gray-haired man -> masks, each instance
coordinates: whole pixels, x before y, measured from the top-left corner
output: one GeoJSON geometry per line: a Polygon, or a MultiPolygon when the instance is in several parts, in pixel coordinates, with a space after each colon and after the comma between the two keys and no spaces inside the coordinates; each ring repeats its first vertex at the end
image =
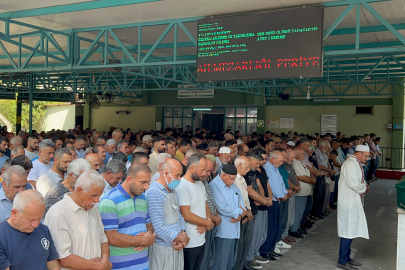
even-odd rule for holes
{"type": "Polygon", "coordinates": [[[55,144],[49,139],[48,139],[41,141],[39,144],[39,154],[38,159],[34,160],[32,163],[33,167],[28,176],[28,180],[31,185],[35,188],[36,188],[36,182],[39,177],[47,172],[52,168],[53,164],[52,160],[55,150],[55,144]]]}
{"type": "Polygon", "coordinates": [[[105,182],[105,187],[102,194],[101,198],[105,196],[111,190],[115,187],[116,187],[119,182],[121,182],[127,172],[127,169],[125,163],[120,160],[114,159],[110,160],[105,167],[104,172],[102,176],[105,182]]]}

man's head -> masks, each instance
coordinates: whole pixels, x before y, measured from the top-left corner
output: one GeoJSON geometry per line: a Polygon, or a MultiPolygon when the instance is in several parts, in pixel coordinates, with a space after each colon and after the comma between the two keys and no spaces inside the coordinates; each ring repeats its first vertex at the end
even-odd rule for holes
{"type": "Polygon", "coordinates": [[[163,165],[162,164],[160,177],[158,181],[167,188],[168,188],[168,184],[172,183],[173,180],[179,180],[181,179],[182,171],[182,167],[179,161],[178,161],[174,159],[170,158],[163,165]]]}
{"type": "Polygon", "coordinates": [[[275,144],[273,140],[272,139],[268,139],[264,142],[265,144],[265,150],[267,154],[268,154],[274,150],[275,144]]]}
{"type": "Polygon", "coordinates": [[[164,137],[160,136],[156,136],[153,141],[154,151],[157,153],[165,153],[166,147],[166,142],[164,137]]]}
{"type": "Polygon", "coordinates": [[[214,155],[214,156],[218,153],[219,145],[217,142],[213,141],[211,141],[208,145],[208,154],[214,155]]]}
{"type": "Polygon", "coordinates": [[[290,149],[288,149],[287,152],[287,158],[286,162],[287,164],[291,164],[296,158],[296,155],[294,150],[290,149]]]}
{"type": "Polygon", "coordinates": [[[207,168],[207,161],[206,157],[202,154],[200,152],[189,157],[187,161],[187,170],[186,175],[191,178],[191,180],[195,181],[199,181],[203,178],[205,177],[207,168]]]}
{"type": "Polygon", "coordinates": [[[274,151],[270,154],[269,161],[273,166],[277,168],[281,166],[284,162],[284,157],[280,151],[276,150],[277,151],[274,151]]]}
{"type": "Polygon", "coordinates": [[[356,147],[354,155],[360,162],[364,164],[365,163],[371,158],[369,147],[369,146],[364,145],[360,145],[356,147]]]}
{"type": "Polygon", "coordinates": [[[13,202],[13,209],[11,210],[10,221],[13,227],[23,233],[30,233],[34,231],[36,227],[38,227],[41,220],[45,211],[45,202],[43,197],[38,191],[34,190],[26,190],[16,195],[16,196],[13,202]]]}
{"type": "Polygon", "coordinates": [[[106,152],[107,152],[112,155],[115,152],[116,148],[116,141],[113,139],[109,139],[106,144],[106,152]]]}
{"type": "Polygon", "coordinates": [[[202,143],[204,139],[202,135],[198,133],[199,134],[195,134],[194,136],[194,140],[196,144],[196,147],[202,143]]]}
{"type": "Polygon", "coordinates": [[[327,154],[331,149],[329,142],[325,140],[320,140],[319,145],[319,149],[322,153],[327,154]]]}
{"type": "Polygon", "coordinates": [[[8,137],[2,136],[0,136],[0,152],[4,154],[6,153],[8,146],[8,142],[10,141],[6,138],[8,137]]]}
{"type": "Polygon", "coordinates": [[[10,139],[10,148],[17,146],[19,146],[23,145],[23,138],[20,136],[16,136],[10,139]]]}
{"type": "Polygon", "coordinates": [[[247,154],[247,156],[245,156],[249,159],[250,163],[250,170],[253,172],[257,170],[261,165],[261,161],[263,161],[263,157],[262,156],[259,152],[254,150],[250,150],[247,154]]]}
{"type": "Polygon", "coordinates": [[[14,158],[20,156],[25,155],[24,147],[21,145],[19,145],[14,147],[9,151],[11,152],[11,156],[9,157],[14,158]]]}
{"type": "Polygon", "coordinates": [[[188,138],[183,138],[180,143],[179,148],[178,150],[185,155],[188,150],[192,147],[192,141],[188,138]]]}
{"type": "Polygon", "coordinates": [[[54,158],[53,169],[54,169],[61,174],[66,173],[69,166],[72,161],[72,154],[68,149],[64,148],[58,148],[60,149],[56,149],[54,153],[54,158]]]}
{"type": "Polygon", "coordinates": [[[337,150],[340,146],[340,145],[339,141],[338,141],[334,139],[334,140],[331,141],[331,147],[333,150],[337,150]]]}
{"type": "Polygon", "coordinates": [[[70,164],[67,170],[67,176],[64,180],[67,184],[67,188],[71,191],[73,191],[78,178],[84,171],[92,170],[91,165],[84,159],[80,158],[80,159],[73,160],[70,164]]]}
{"type": "Polygon", "coordinates": [[[305,158],[305,154],[304,150],[298,148],[294,150],[296,155],[296,159],[302,162],[305,158]]]}
{"type": "Polygon", "coordinates": [[[349,142],[347,138],[342,138],[340,141],[340,147],[343,149],[347,149],[349,145],[349,142]]]}
{"type": "Polygon", "coordinates": [[[85,157],[86,161],[88,161],[92,168],[94,170],[98,171],[100,169],[100,165],[102,161],[101,161],[100,157],[97,154],[91,153],[85,157]]]}
{"type": "Polygon", "coordinates": [[[106,146],[107,138],[103,136],[98,136],[95,140],[95,145],[103,146],[104,147],[106,146]]]}
{"type": "Polygon", "coordinates": [[[127,169],[125,163],[120,160],[111,160],[106,164],[103,175],[104,179],[113,187],[117,186],[118,183],[122,181],[123,178],[127,172],[127,169]]]}
{"type": "Polygon", "coordinates": [[[221,147],[220,152],[219,150],[219,155],[218,157],[222,164],[228,164],[230,162],[231,156],[231,149],[227,147],[221,147]]]}
{"type": "Polygon", "coordinates": [[[142,163],[135,163],[129,168],[127,176],[123,185],[124,185],[129,188],[130,194],[130,195],[134,196],[138,196],[142,194],[147,190],[149,189],[149,185],[151,180],[151,172],[150,168],[146,165],[142,163]]]}
{"type": "Polygon", "coordinates": [[[343,137],[343,133],[341,132],[337,132],[336,137],[337,140],[341,140],[343,137]]]}
{"type": "Polygon", "coordinates": [[[144,137],[143,135],[142,141],[143,143],[147,144],[149,148],[151,148],[153,144],[153,138],[149,135],[145,135],[144,137]]]}
{"type": "Polygon", "coordinates": [[[49,139],[45,139],[39,143],[39,158],[46,163],[52,162],[50,161],[52,160],[55,150],[55,144],[49,139]]]}
{"type": "Polygon", "coordinates": [[[237,170],[235,166],[232,164],[227,164],[222,167],[222,168],[220,176],[221,180],[224,182],[227,187],[229,187],[234,184],[237,174],[237,170]]]}
{"type": "Polygon", "coordinates": [[[112,139],[116,141],[117,142],[121,141],[123,136],[123,132],[121,130],[117,129],[113,131],[112,134],[112,139]]]}
{"type": "Polygon", "coordinates": [[[116,144],[116,150],[121,152],[125,154],[127,157],[129,154],[129,146],[127,141],[122,140],[120,141],[116,144]]]}
{"type": "Polygon", "coordinates": [[[231,162],[233,163],[236,157],[238,150],[237,146],[237,142],[234,140],[227,140],[225,144],[225,146],[231,149],[230,159],[230,163],[231,162]]]}
{"type": "Polygon", "coordinates": [[[170,136],[168,136],[165,141],[166,145],[166,153],[170,154],[173,158],[176,154],[176,141],[174,137],[170,136]]]}
{"type": "MultiPolygon", "coordinates": [[[[207,169],[205,174],[203,178],[200,180],[207,181],[208,181],[214,169],[214,167],[215,159],[214,162],[208,157],[206,156],[207,165],[207,169]]],[[[216,172],[216,169],[215,170],[216,172]]]]}
{"type": "Polygon", "coordinates": [[[102,176],[97,172],[93,170],[89,170],[84,172],[79,176],[75,185],[75,189],[71,196],[75,203],[85,210],[89,210],[93,208],[99,201],[105,187],[105,182],[102,176]]]}
{"type": "Polygon", "coordinates": [[[161,153],[156,156],[156,171],[160,172],[160,170],[163,164],[172,157],[170,154],[166,153],[161,153]]]}
{"type": "Polygon", "coordinates": [[[115,153],[114,153],[111,159],[113,160],[115,159],[120,160],[126,164],[128,160],[127,156],[123,153],[119,151],[115,153]]]}
{"type": "Polygon", "coordinates": [[[31,152],[36,151],[38,150],[39,144],[39,140],[38,136],[34,135],[32,135],[28,137],[27,144],[27,150],[31,152]]]}
{"type": "Polygon", "coordinates": [[[299,142],[299,146],[305,151],[307,151],[311,144],[311,143],[310,139],[306,138],[302,138],[299,142]]]}
{"type": "Polygon", "coordinates": [[[11,201],[13,201],[16,195],[21,192],[25,190],[27,185],[27,177],[28,175],[24,168],[18,165],[13,165],[6,169],[2,175],[3,183],[2,181],[2,186],[5,194],[7,198],[11,201]]]}
{"type": "Polygon", "coordinates": [[[74,143],[74,146],[77,151],[78,151],[82,150],[85,146],[87,140],[86,136],[82,135],[78,135],[74,143]]]}
{"type": "Polygon", "coordinates": [[[246,144],[242,143],[243,144],[239,144],[238,147],[238,155],[241,156],[246,156],[249,151],[249,147],[246,144]]]}
{"type": "Polygon", "coordinates": [[[92,153],[96,154],[100,157],[101,161],[104,161],[106,157],[106,151],[104,147],[100,145],[95,145],[92,149],[92,153]]]}
{"type": "Polygon", "coordinates": [[[141,163],[147,165],[149,168],[149,155],[144,152],[134,152],[136,153],[132,154],[131,161],[131,166],[135,163],[141,163]]]}
{"type": "Polygon", "coordinates": [[[247,175],[245,174],[250,171],[250,162],[248,158],[244,156],[239,156],[235,161],[235,166],[239,175],[243,176],[247,175]]]}
{"type": "Polygon", "coordinates": [[[63,143],[63,139],[58,136],[53,136],[51,140],[54,142],[56,150],[57,149],[62,148],[63,143]]]}

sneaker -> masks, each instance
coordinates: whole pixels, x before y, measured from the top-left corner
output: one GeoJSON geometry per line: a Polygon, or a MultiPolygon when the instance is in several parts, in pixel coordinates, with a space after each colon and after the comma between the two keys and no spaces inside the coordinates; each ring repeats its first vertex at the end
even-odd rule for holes
{"type": "Polygon", "coordinates": [[[278,260],[273,256],[270,254],[265,257],[263,257],[271,262],[278,260]]]}
{"type": "Polygon", "coordinates": [[[292,246],[291,245],[286,243],[282,241],[280,241],[276,244],[276,248],[283,249],[290,249],[292,246]]]}
{"type": "Polygon", "coordinates": [[[268,259],[264,258],[261,256],[258,256],[254,257],[254,259],[257,263],[264,264],[268,263],[269,261],[268,259]]]}
{"type": "Polygon", "coordinates": [[[247,264],[249,267],[256,269],[261,269],[262,267],[261,265],[254,260],[250,260],[252,261],[248,261],[247,264]]]}
{"type": "Polygon", "coordinates": [[[276,258],[285,256],[281,253],[275,253],[274,251],[270,253],[270,255],[276,258]]]}
{"type": "Polygon", "coordinates": [[[308,234],[307,231],[305,231],[300,228],[296,231],[300,234],[303,235],[307,235],[308,234]]]}
{"type": "Polygon", "coordinates": [[[281,250],[279,248],[275,247],[274,252],[274,253],[279,254],[281,254],[281,250]]]}
{"type": "Polygon", "coordinates": [[[291,236],[295,238],[303,238],[305,237],[300,234],[301,233],[296,232],[292,232],[290,231],[288,232],[289,236],[291,236]]]}

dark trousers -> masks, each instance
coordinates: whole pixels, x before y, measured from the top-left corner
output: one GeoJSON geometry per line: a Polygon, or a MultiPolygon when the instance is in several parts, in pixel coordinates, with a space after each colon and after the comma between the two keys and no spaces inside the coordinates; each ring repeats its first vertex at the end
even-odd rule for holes
{"type": "Polygon", "coordinates": [[[237,257],[233,270],[242,270],[245,261],[247,256],[251,238],[252,236],[252,227],[253,221],[247,222],[243,224],[241,220],[240,229],[240,237],[238,243],[238,248],[237,257]]]}
{"type": "Polygon", "coordinates": [[[307,219],[306,219],[310,212],[311,212],[312,204],[312,195],[308,196],[306,196],[307,198],[306,204],[303,216],[300,222],[301,227],[304,223],[305,223],[307,219]]]}
{"type": "Polygon", "coordinates": [[[322,176],[317,178],[315,186],[313,192],[313,205],[311,213],[312,215],[317,217],[321,216],[324,203],[325,199],[325,176],[322,176]]]}
{"type": "Polygon", "coordinates": [[[377,156],[375,161],[374,168],[373,176],[375,176],[375,174],[379,166],[379,161],[380,157],[378,156],[377,156]]]}
{"type": "Polygon", "coordinates": [[[280,206],[278,201],[273,201],[273,205],[268,208],[268,225],[267,236],[266,240],[262,246],[260,248],[260,256],[265,257],[269,254],[274,251],[278,236],[279,232],[279,210],[280,206]]]}
{"type": "Polygon", "coordinates": [[[190,248],[185,248],[183,249],[184,257],[184,270],[200,270],[200,266],[204,255],[205,248],[205,244],[203,245],[198,247],[190,248]]]}
{"type": "Polygon", "coordinates": [[[201,263],[201,267],[199,267],[203,270],[212,270],[214,262],[215,256],[215,233],[218,227],[214,227],[211,231],[207,231],[205,236],[206,240],[205,247],[204,255],[203,259],[201,263]]]}
{"type": "Polygon", "coordinates": [[[338,263],[341,264],[345,264],[351,261],[350,255],[351,253],[351,249],[350,247],[353,240],[354,239],[341,238],[340,244],[339,255],[338,263]]]}
{"type": "Polygon", "coordinates": [[[236,260],[238,245],[238,239],[227,239],[215,237],[215,249],[216,251],[214,265],[213,270],[231,270],[235,264],[236,260]]]}
{"type": "Polygon", "coordinates": [[[369,167],[370,165],[367,175],[367,180],[372,180],[373,178],[374,172],[375,172],[374,168],[376,165],[376,159],[372,159],[369,161],[370,163],[369,167]]]}
{"type": "Polygon", "coordinates": [[[282,236],[287,226],[288,218],[288,212],[289,200],[285,200],[287,201],[280,201],[279,214],[279,231],[277,239],[277,243],[278,242],[282,240],[282,236]]]}

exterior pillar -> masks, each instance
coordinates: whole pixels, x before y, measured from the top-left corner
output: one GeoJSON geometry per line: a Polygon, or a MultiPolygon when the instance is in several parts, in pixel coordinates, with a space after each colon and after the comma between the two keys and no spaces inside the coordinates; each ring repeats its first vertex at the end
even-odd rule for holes
{"type": "Polygon", "coordinates": [[[396,94],[402,94],[393,96],[393,139],[392,148],[394,148],[392,151],[392,168],[403,168],[404,162],[404,152],[401,148],[404,148],[404,129],[403,129],[405,113],[405,89],[403,83],[401,88],[398,84],[394,84],[393,86],[396,94]],[[395,129],[396,126],[397,128],[400,124],[401,129],[395,129]],[[394,149],[399,147],[400,149],[394,149]]]}
{"type": "Polygon", "coordinates": [[[22,107],[22,100],[18,98],[18,94],[17,93],[16,102],[16,132],[16,136],[21,129],[21,123],[22,107]]]}

